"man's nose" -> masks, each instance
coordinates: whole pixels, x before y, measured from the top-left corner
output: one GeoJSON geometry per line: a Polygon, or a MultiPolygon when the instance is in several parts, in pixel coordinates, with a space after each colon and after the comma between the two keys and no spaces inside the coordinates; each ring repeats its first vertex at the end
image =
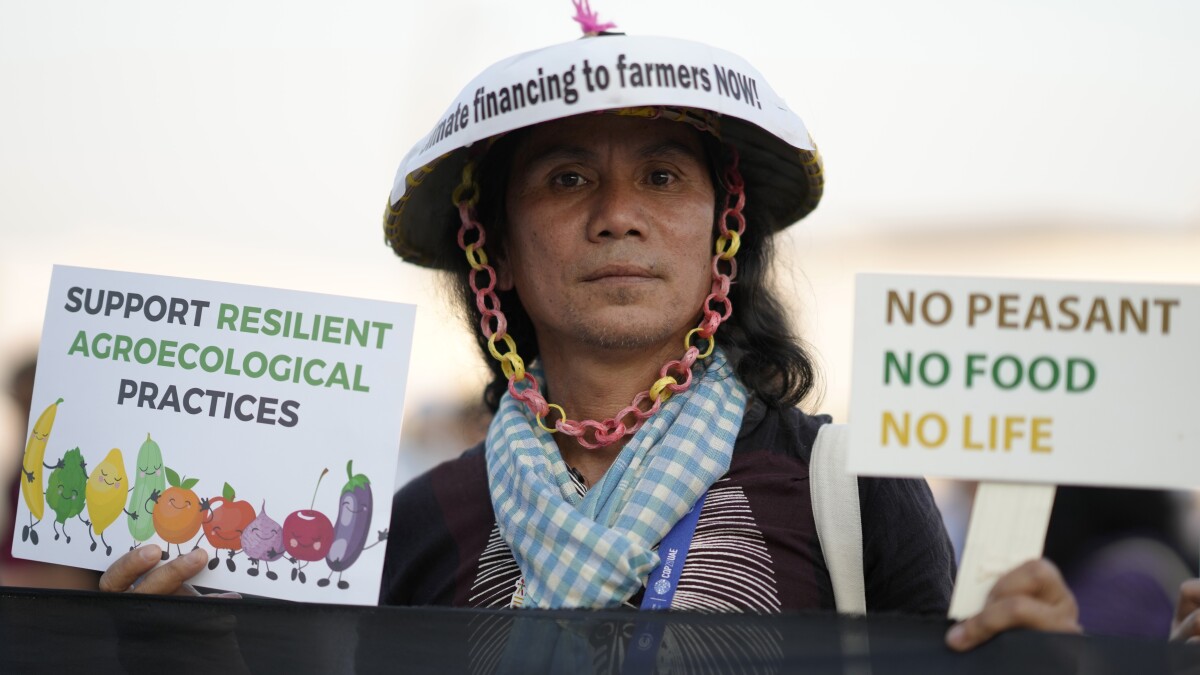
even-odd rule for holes
{"type": "Polygon", "coordinates": [[[593,196],[595,200],[588,226],[588,236],[590,240],[598,242],[607,239],[620,239],[630,236],[645,236],[647,223],[645,210],[635,186],[625,181],[609,180],[601,184],[593,196]]]}

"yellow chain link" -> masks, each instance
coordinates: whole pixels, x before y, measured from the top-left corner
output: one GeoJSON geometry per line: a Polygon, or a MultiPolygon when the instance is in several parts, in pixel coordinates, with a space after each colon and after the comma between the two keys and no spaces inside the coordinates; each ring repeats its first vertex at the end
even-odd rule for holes
{"type": "Polygon", "coordinates": [[[476,271],[482,271],[488,263],[488,259],[486,253],[483,248],[479,247],[477,242],[473,242],[465,247],[466,256],[472,269],[476,271]]]}
{"type": "Polygon", "coordinates": [[[662,403],[665,403],[673,393],[665,388],[669,385],[677,385],[678,381],[673,376],[664,376],[655,382],[651,387],[649,391],[649,395],[652,400],[662,403]]]}
{"type": "MultiPolygon", "coordinates": [[[[685,351],[693,346],[692,343],[692,337],[700,332],[701,328],[694,328],[685,335],[684,343],[685,351]]],[[[702,359],[708,358],[713,352],[715,344],[715,337],[709,337],[707,350],[699,354],[697,358],[702,359]]]]}
{"type": "Polygon", "coordinates": [[[734,258],[740,246],[740,236],[736,230],[728,230],[720,235],[717,239],[715,246],[716,254],[723,260],[730,260],[734,258]]]}
{"type": "MultiPolygon", "coordinates": [[[[497,335],[494,334],[488,338],[488,347],[489,351],[496,360],[500,361],[504,361],[505,357],[499,352],[496,346],[497,335]]],[[[516,345],[510,334],[506,333],[501,337],[511,354],[516,352],[516,345]]]]}
{"type": "Polygon", "coordinates": [[[455,205],[462,203],[464,190],[471,189],[472,193],[471,197],[467,200],[468,206],[473,207],[477,205],[480,196],[479,191],[476,185],[463,183],[456,187],[452,194],[452,200],[455,205]]]}
{"type": "Polygon", "coordinates": [[[501,360],[501,368],[505,377],[515,381],[523,381],[525,378],[525,369],[522,358],[516,353],[515,350],[504,354],[501,360]]]}
{"type": "MultiPolygon", "coordinates": [[[[557,429],[553,427],[548,427],[544,421],[545,416],[543,415],[537,417],[537,423],[542,429],[550,433],[556,433],[557,429]]],[[[565,410],[561,406],[552,403],[548,403],[548,409],[558,411],[561,420],[566,420],[565,410]]]]}
{"type": "Polygon", "coordinates": [[[461,183],[454,190],[452,194],[452,203],[457,206],[462,203],[464,199],[463,194],[465,190],[471,189],[471,196],[467,201],[468,206],[474,208],[477,204],[480,197],[480,190],[478,185],[473,176],[475,165],[474,161],[468,161],[463,167],[461,183]]]}

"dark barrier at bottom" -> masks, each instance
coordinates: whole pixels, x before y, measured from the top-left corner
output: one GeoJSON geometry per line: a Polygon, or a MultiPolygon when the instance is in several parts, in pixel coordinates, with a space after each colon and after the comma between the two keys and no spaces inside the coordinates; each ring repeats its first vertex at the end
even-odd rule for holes
{"type": "Polygon", "coordinates": [[[1007,633],[969,654],[953,654],[942,645],[947,621],[895,616],[876,616],[856,619],[821,613],[795,613],[771,616],[618,611],[513,611],[311,605],[246,599],[146,598],[141,596],[0,588],[0,673],[212,673],[216,675],[269,672],[310,673],[548,673],[649,675],[653,673],[829,673],[861,675],[958,672],[985,673],[1200,673],[1200,647],[1137,640],[1054,635],[1023,631],[1007,633]]]}

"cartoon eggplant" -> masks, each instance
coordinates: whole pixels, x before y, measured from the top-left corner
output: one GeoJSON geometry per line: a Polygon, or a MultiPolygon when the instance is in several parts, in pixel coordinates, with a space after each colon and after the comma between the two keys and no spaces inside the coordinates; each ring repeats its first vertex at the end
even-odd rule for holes
{"type": "Polygon", "coordinates": [[[345,589],[349,587],[349,583],[341,579],[341,573],[348,568],[356,561],[363,551],[386,539],[386,530],[379,533],[379,539],[370,546],[365,546],[369,533],[373,512],[373,499],[369,479],[363,474],[353,475],[352,460],[347,463],[347,474],[349,479],[341,491],[334,529],[334,537],[326,558],[327,563],[331,570],[329,577],[319,580],[318,586],[327,586],[334,572],[339,574],[338,588],[345,589]]]}

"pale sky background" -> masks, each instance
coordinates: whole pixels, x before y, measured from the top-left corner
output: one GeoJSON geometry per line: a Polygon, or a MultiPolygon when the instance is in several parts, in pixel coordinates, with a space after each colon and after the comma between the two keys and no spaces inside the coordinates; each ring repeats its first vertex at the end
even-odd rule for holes
{"type": "MultiPolygon", "coordinates": [[[[569,0],[408,2],[84,1],[0,2],[0,366],[37,343],[52,263],[175,275],[418,303],[409,413],[462,398],[479,387],[481,368],[473,345],[439,297],[433,275],[400,263],[383,243],[380,217],[398,162],[472,76],[501,57],[578,37],[569,0]]],[[[629,34],[678,36],[713,44],[745,56],[804,119],[825,157],[828,185],[821,207],[786,236],[784,281],[827,372],[824,408],[844,416],[853,272],[908,271],[1199,283],[1200,251],[1200,4],[1191,0],[964,2],[960,0],[797,2],[647,2],[595,0],[594,8],[629,34]]]]}

